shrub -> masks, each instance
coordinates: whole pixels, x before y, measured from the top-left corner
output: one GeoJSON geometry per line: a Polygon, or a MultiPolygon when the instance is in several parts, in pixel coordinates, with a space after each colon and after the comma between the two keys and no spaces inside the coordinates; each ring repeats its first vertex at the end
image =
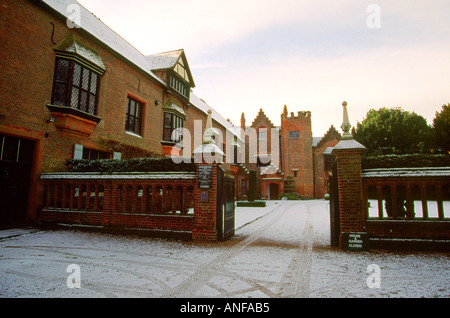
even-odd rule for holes
{"type": "Polygon", "coordinates": [[[257,193],[256,192],[256,171],[254,170],[250,170],[249,173],[249,188],[248,197],[248,201],[254,201],[256,198],[257,193]]]}
{"type": "Polygon", "coordinates": [[[295,188],[295,180],[294,176],[289,175],[285,180],[284,187],[284,192],[283,197],[284,197],[288,200],[298,200],[299,198],[299,196],[295,188]]]}
{"type": "Polygon", "coordinates": [[[298,193],[285,193],[281,196],[287,199],[288,200],[299,200],[299,196],[298,193]]]}
{"type": "Polygon", "coordinates": [[[195,163],[183,163],[185,162],[177,163],[173,162],[171,158],[134,158],[136,159],[121,160],[101,159],[97,160],[77,159],[68,159],[65,164],[71,172],[163,172],[167,171],[194,172],[196,171],[196,167],[195,163]]]}
{"type": "Polygon", "coordinates": [[[266,207],[266,202],[264,201],[237,201],[236,204],[237,207],[266,207]]]}
{"type": "Polygon", "coordinates": [[[450,167],[450,155],[444,154],[433,155],[429,154],[406,154],[404,155],[383,155],[377,156],[363,157],[361,164],[363,169],[388,168],[397,168],[420,167],[450,167]]]}

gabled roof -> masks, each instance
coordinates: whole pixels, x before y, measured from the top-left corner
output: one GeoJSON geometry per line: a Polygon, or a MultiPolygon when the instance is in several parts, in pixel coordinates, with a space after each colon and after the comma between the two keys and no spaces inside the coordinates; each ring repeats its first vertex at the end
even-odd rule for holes
{"type": "Polygon", "coordinates": [[[275,128],[275,127],[268,117],[265,114],[261,108],[257,116],[253,121],[251,125],[251,127],[254,127],[254,125],[258,120],[262,120],[269,124],[270,127],[275,128]]]}
{"type": "Polygon", "coordinates": [[[174,68],[180,59],[182,59],[182,62],[188,74],[189,80],[193,88],[195,85],[192,74],[189,67],[186,55],[183,49],[178,49],[180,50],[176,50],[144,56],[147,62],[151,71],[170,69],[174,68]]]}
{"type": "Polygon", "coordinates": [[[323,137],[312,137],[312,147],[317,147],[318,143],[320,142],[323,137]]]}
{"type": "MultiPolygon", "coordinates": [[[[335,140],[339,141],[341,139],[341,135],[340,134],[335,128],[332,124],[329,129],[321,139],[317,142],[315,146],[318,147],[319,147],[325,142],[329,140],[335,140]]],[[[313,146],[314,148],[314,145],[313,146]]]]}

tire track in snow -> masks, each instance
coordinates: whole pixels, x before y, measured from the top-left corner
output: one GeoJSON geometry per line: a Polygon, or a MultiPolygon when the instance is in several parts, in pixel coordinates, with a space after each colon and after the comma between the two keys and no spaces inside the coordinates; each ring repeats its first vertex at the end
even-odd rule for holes
{"type": "MultiPolygon", "coordinates": [[[[245,239],[218,256],[208,263],[199,267],[193,275],[173,288],[161,297],[178,297],[182,298],[187,297],[194,297],[199,290],[204,286],[211,286],[210,280],[216,276],[231,277],[235,277],[244,282],[252,286],[246,290],[239,290],[234,292],[222,293],[222,296],[232,296],[240,294],[246,291],[250,291],[259,290],[272,298],[277,295],[261,285],[255,279],[247,279],[229,270],[225,269],[225,266],[229,260],[240,253],[245,252],[246,248],[251,248],[251,245],[261,239],[266,231],[276,223],[282,219],[289,210],[297,206],[291,202],[287,202],[276,208],[259,220],[264,223],[253,233],[252,233],[245,239]]],[[[309,277],[310,269],[306,269],[296,281],[296,286],[304,286],[306,280],[309,286],[309,277]]],[[[297,258],[301,259],[305,250],[311,254],[311,249],[307,246],[313,246],[307,243],[306,248],[298,247],[299,252],[297,258]]],[[[308,238],[307,242],[309,242],[313,226],[309,225],[304,232],[304,236],[308,238]]],[[[303,265],[288,269],[291,271],[299,268],[304,269],[303,265]]],[[[298,292],[289,291],[289,294],[294,294],[297,298],[298,292]]],[[[308,288],[306,288],[306,291],[302,291],[300,294],[307,292],[308,288]]],[[[310,265],[310,261],[305,263],[310,265]]]]}

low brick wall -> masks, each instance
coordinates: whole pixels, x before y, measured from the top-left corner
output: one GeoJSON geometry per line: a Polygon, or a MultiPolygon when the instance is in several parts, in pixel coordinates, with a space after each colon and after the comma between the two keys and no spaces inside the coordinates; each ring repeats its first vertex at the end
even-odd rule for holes
{"type": "Polygon", "coordinates": [[[195,219],[194,206],[194,193],[196,185],[196,173],[164,173],[135,173],[119,174],[81,173],[62,173],[42,174],[38,184],[39,208],[37,218],[40,223],[58,223],[102,227],[106,229],[129,230],[138,229],[162,233],[169,237],[171,232],[178,237],[182,232],[186,237],[191,237],[195,219]]]}

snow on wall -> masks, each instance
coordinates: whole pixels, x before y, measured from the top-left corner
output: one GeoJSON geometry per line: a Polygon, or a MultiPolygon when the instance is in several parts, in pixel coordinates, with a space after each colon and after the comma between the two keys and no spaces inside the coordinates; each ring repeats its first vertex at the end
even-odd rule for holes
{"type": "Polygon", "coordinates": [[[424,168],[393,168],[385,169],[387,168],[370,169],[366,169],[362,170],[362,177],[366,178],[405,177],[450,177],[450,167],[428,167],[424,168]]]}
{"type": "Polygon", "coordinates": [[[118,173],[94,173],[96,172],[80,173],[63,172],[59,173],[45,173],[41,174],[40,179],[43,180],[60,180],[71,179],[94,180],[121,179],[128,180],[161,180],[174,179],[193,180],[197,178],[195,172],[187,172],[183,173],[177,172],[154,172],[146,173],[140,172],[118,173]]]}

